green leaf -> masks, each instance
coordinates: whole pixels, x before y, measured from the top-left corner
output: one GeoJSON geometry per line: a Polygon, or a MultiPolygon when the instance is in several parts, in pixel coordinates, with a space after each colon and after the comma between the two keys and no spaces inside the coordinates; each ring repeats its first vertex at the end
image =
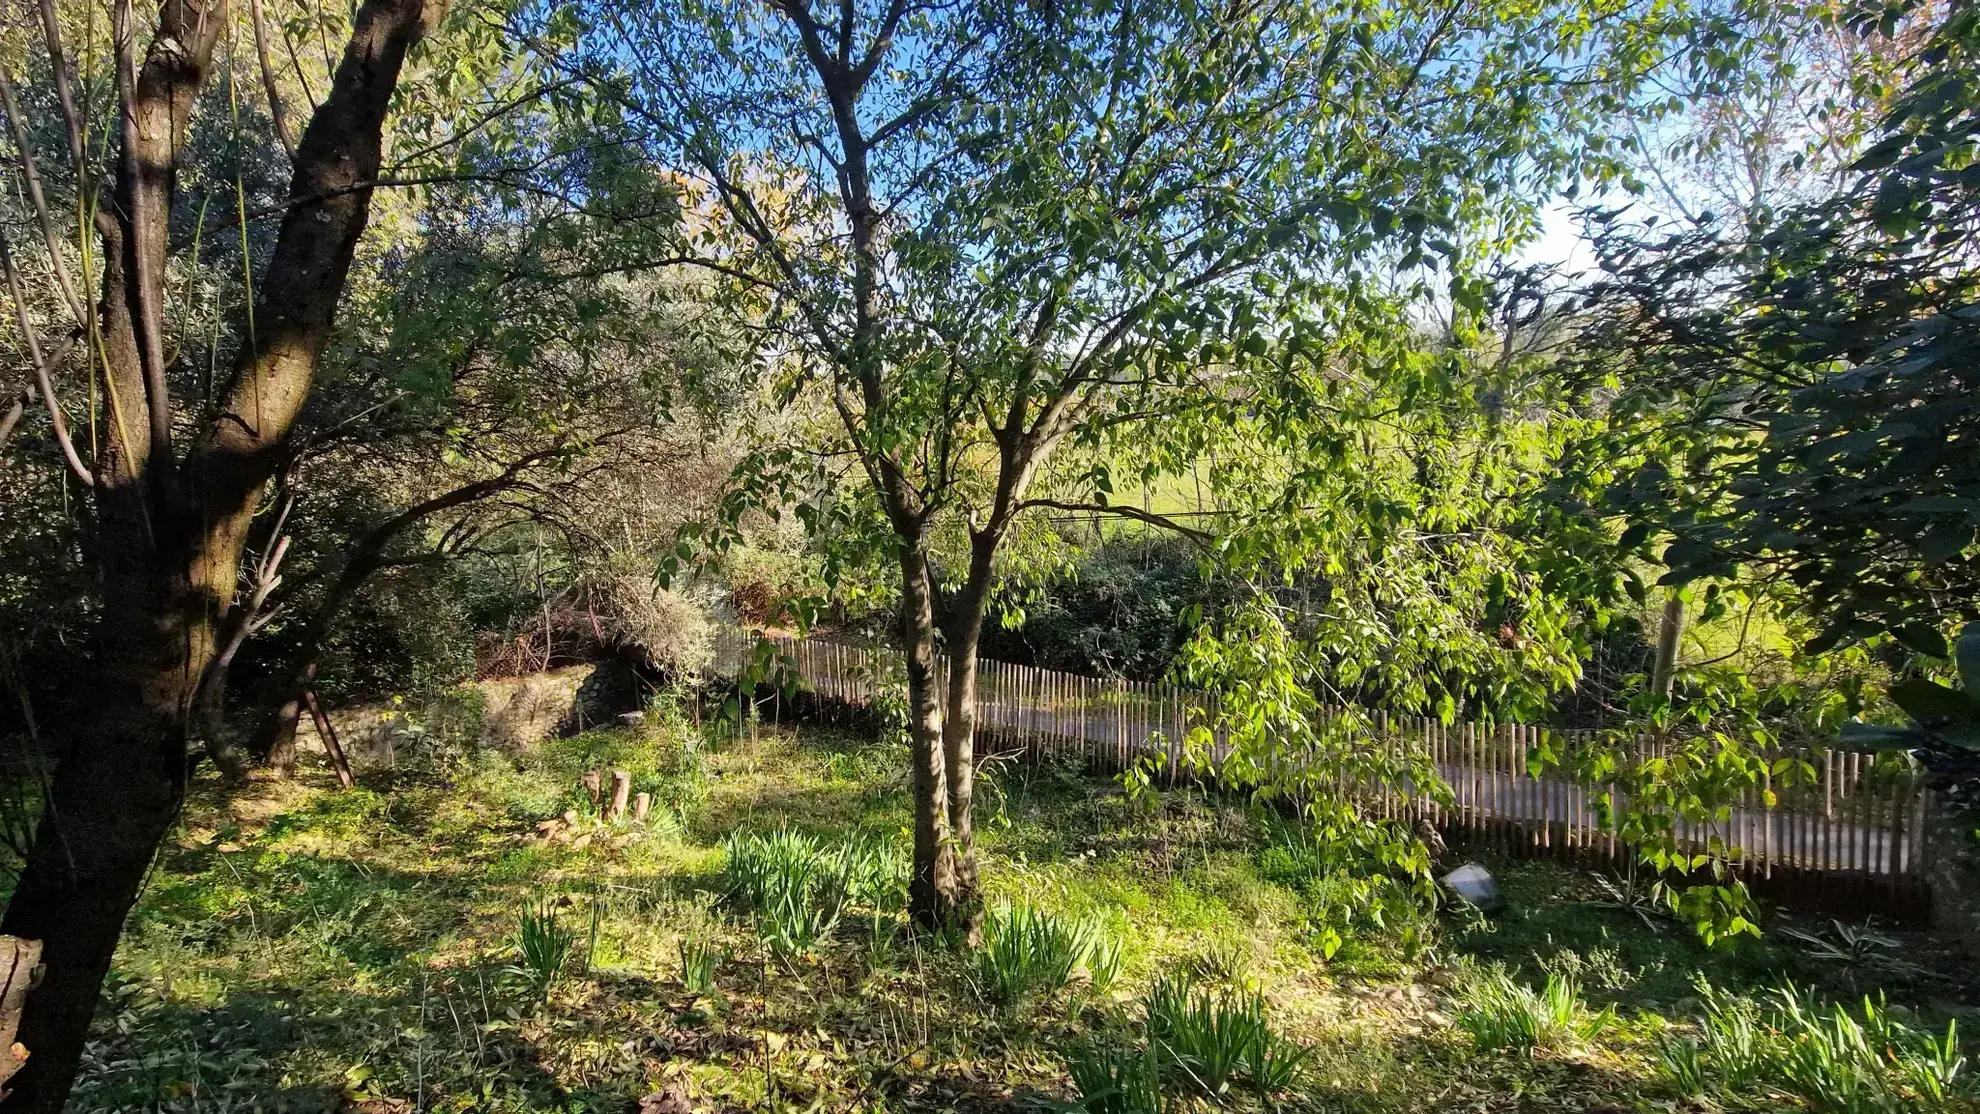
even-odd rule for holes
{"type": "Polygon", "coordinates": [[[1942,633],[1930,624],[1919,622],[1911,622],[1895,627],[1891,632],[1899,642],[1918,653],[1935,658],[1943,659],[1950,656],[1950,649],[1942,633]]]}
{"type": "Polygon", "coordinates": [[[1980,622],[1968,623],[1961,633],[1953,650],[1962,685],[1969,696],[1980,693],[1980,622]]]}
{"type": "Polygon", "coordinates": [[[1926,678],[1912,677],[1901,681],[1891,687],[1889,694],[1892,700],[1914,720],[1924,726],[1970,723],[1980,719],[1980,709],[1964,694],[1926,678]]]}

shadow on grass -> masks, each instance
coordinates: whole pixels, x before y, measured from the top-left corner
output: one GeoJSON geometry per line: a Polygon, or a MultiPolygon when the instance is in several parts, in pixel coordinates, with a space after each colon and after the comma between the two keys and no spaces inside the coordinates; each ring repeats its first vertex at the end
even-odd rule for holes
{"type": "Polygon", "coordinates": [[[1971,963],[1947,955],[1946,942],[1922,933],[1891,933],[1892,955],[1854,964],[1816,960],[1787,933],[1789,929],[1817,930],[1828,924],[1770,908],[1762,918],[1763,935],[1708,949],[1686,925],[1674,919],[1615,907],[1589,873],[1542,861],[1522,860],[1471,849],[1468,856],[1486,864],[1500,880],[1507,903],[1505,911],[1468,924],[1457,920],[1448,926],[1456,950],[1479,959],[1505,963],[1533,983],[1544,980],[1547,969],[1572,965],[1586,997],[1596,1004],[1684,1011],[1697,999],[1695,980],[1703,977],[1719,988],[1747,995],[1761,994],[1791,981],[1830,999],[1845,1001],[1883,992],[1891,1002],[1935,1010],[1951,1000],[1973,999],[1971,963]]]}
{"type": "Polygon", "coordinates": [[[1382,1035],[1342,1036],[1316,1044],[1301,1105],[1311,1109],[1389,1114],[1430,1110],[1477,1110],[1503,1114],[1519,1111],[1619,1112],[1640,1107],[1646,1082],[1638,1076],[1580,1058],[1544,1053],[1505,1052],[1481,1053],[1453,1035],[1382,1035]]]}
{"type": "MultiPolygon", "coordinates": [[[[159,1112],[245,1110],[280,1112],[330,1112],[370,1098],[474,1096],[485,1110],[572,1109],[573,1093],[542,1065],[540,1049],[507,1014],[512,996],[488,989],[502,986],[502,969],[493,963],[435,973],[415,992],[362,993],[349,984],[300,985],[269,979],[227,989],[221,1001],[208,1005],[173,1000],[147,1001],[130,985],[113,986],[96,1022],[100,1031],[69,1109],[159,1112]]],[[[625,1106],[624,1091],[595,1109],[618,1111],[625,1106]]]]}

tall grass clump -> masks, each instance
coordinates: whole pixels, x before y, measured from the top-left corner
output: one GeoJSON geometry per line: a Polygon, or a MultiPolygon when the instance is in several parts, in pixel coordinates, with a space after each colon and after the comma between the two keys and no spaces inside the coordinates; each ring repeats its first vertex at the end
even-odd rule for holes
{"type": "Polygon", "coordinates": [[[1857,1010],[1839,1003],[1825,1006],[1791,984],[1758,1001],[1728,994],[1700,981],[1699,1037],[1667,1042],[1656,1061],[1667,1082],[1682,1093],[1765,1100],[1791,1096],[1826,1114],[1924,1114],[1952,1109],[1976,1096],[1953,1021],[1939,1034],[1901,1019],[1881,1001],[1865,997],[1857,1010]]]}
{"type": "Polygon", "coordinates": [[[1148,1038],[1163,1068],[1163,1075],[1211,1098],[1221,1097],[1241,1082],[1262,1096],[1287,1090],[1296,1082],[1308,1050],[1276,1034],[1268,1023],[1263,997],[1258,994],[1222,994],[1188,980],[1163,978],[1152,987],[1144,1005],[1148,1038]]]}
{"type": "Polygon", "coordinates": [[[716,988],[715,972],[721,960],[721,954],[717,948],[699,937],[683,938],[678,944],[682,967],[682,983],[689,992],[696,995],[711,994],[716,988]]]}
{"type": "Polygon", "coordinates": [[[832,933],[848,906],[863,904],[873,908],[890,908],[906,877],[895,856],[881,844],[858,838],[828,848],[804,833],[781,829],[771,834],[734,833],[724,842],[726,896],[731,905],[755,916],[759,934],[780,956],[811,952],[832,933]]]}
{"type": "Polygon", "coordinates": [[[1092,1043],[1078,1048],[1068,1060],[1068,1070],[1077,1099],[1075,1106],[1089,1114],[1166,1114],[1180,1105],[1169,1096],[1164,1086],[1160,1058],[1154,1045],[1133,1048],[1112,1044],[1092,1043]]]}
{"type": "MultiPolygon", "coordinates": [[[[982,996],[996,1005],[1008,1007],[1034,997],[1047,997],[1065,988],[1086,959],[1102,949],[1101,936],[1090,922],[1060,916],[1023,905],[1000,904],[986,911],[983,946],[975,953],[975,982],[982,996]]],[[[1118,972],[1118,949],[1107,953],[1113,957],[1113,974],[1118,972]]]]}
{"type": "Polygon", "coordinates": [[[526,904],[519,916],[514,943],[520,961],[510,969],[523,976],[539,1000],[547,1001],[554,984],[566,968],[577,943],[577,931],[562,924],[554,908],[545,903],[533,901],[526,904]]]}
{"type": "Polygon", "coordinates": [[[1596,1035],[1612,1018],[1610,1012],[1592,1013],[1580,1001],[1578,984],[1572,977],[1558,973],[1550,974],[1539,991],[1515,980],[1503,967],[1496,966],[1474,974],[1461,989],[1455,1023],[1468,1035],[1477,1051],[1509,1050],[1526,1052],[1567,1047],[1596,1035]]]}

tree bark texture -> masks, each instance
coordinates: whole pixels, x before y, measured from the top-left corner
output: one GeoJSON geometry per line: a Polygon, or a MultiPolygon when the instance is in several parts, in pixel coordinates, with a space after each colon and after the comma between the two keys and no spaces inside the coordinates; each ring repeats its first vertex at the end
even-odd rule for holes
{"type": "Polygon", "coordinates": [[[1673,689],[1678,656],[1685,619],[1685,605],[1678,589],[1674,587],[1668,592],[1662,612],[1654,654],[1651,683],[1652,692],[1668,697],[1673,689]]]}
{"type": "Polygon", "coordinates": [[[914,803],[913,862],[909,898],[910,917],[925,928],[939,928],[951,922],[957,910],[955,851],[950,824],[950,798],[943,752],[943,719],[937,651],[933,584],[928,570],[926,553],[918,538],[902,546],[900,559],[903,578],[900,639],[906,673],[909,709],[910,783],[914,803]]]}
{"type": "Polygon", "coordinates": [[[979,532],[972,536],[971,561],[966,579],[946,618],[947,702],[942,730],[943,758],[948,790],[947,810],[954,852],[955,913],[971,939],[978,933],[981,914],[981,888],[973,842],[974,735],[977,724],[977,670],[981,633],[993,580],[994,562],[999,536],[994,532],[979,532]]]}

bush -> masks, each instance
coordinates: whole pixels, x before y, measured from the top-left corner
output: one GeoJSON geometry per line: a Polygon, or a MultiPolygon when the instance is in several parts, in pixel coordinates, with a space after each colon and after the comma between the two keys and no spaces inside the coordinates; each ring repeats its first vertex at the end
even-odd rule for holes
{"type": "Polygon", "coordinates": [[[1510,1050],[1525,1051],[1565,1047],[1597,1034],[1612,1018],[1608,1011],[1592,1014],[1580,1003],[1578,983],[1571,977],[1558,973],[1550,974],[1539,992],[1513,979],[1504,968],[1495,966],[1472,977],[1463,988],[1456,1024],[1470,1036],[1477,1051],[1510,1050]]]}

